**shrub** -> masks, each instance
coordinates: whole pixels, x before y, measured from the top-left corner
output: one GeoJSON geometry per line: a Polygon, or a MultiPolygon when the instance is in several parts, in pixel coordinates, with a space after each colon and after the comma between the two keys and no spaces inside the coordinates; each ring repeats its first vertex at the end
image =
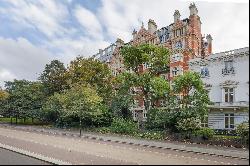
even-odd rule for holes
{"type": "Polygon", "coordinates": [[[136,136],[138,137],[146,139],[157,140],[163,140],[164,139],[164,135],[163,132],[155,131],[145,131],[147,132],[137,133],[136,136]]]}
{"type": "Polygon", "coordinates": [[[112,130],[108,127],[100,127],[102,128],[98,128],[97,131],[98,132],[102,134],[110,133],[111,131],[112,130]]]}
{"type": "Polygon", "coordinates": [[[179,131],[184,132],[182,131],[187,132],[193,131],[199,129],[200,129],[200,120],[193,117],[190,118],[182,119],[181,119],[177,122],[176,126],[179,131]]]}
{"type": "Polygon", "coordinates": [[[211,139],[214,135],[215,133],[213,129],[207,128],[204,128],[194,131],[194,135],[196,136],[200,136],[204,139],[211,139]]]}
{"type": "Polygon", "coordinates": [[[236,136],[237,135],[236,130],[231,130],[219,129],[215,129],[214,131],[216,135],[223,135],[232,136],[236,136]]]}
{"type": "Polygon", "coordinates": [[[134,122],[130,120],[126,120],[121,118],[114,118],[113,122],[111,123],[110,130],[114,133],[125,134],[129,134],[133,133],[138,132],[138,128],[137,123],[134,122]]]}
{"type": "Polygon", "coordinates": [[[249,138],[249,123],[248,122],[244,122],[240,124],[239,124],[236,129],[236,131],[237,135],[241,137],[242,140],[248,142],[249,138]]]}

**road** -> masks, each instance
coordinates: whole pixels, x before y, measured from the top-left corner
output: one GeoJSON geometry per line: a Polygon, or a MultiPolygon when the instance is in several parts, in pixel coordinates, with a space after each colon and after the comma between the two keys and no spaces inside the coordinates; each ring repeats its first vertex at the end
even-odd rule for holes
{"type": "Polygon", "coordinates": [[[55,159],[70,163],[71,164],[79,164],[83,165],[86,164],[91,165],[95,164],[110,165],[122,165],[137,164],[142,165],[146,164],[159,165],[157,164],[165,165],[169,164],[173,165],[177,164],[186,165],[234,165],[240,164],[241,165],[248,165],[249,160],[244,160],[220,157],[201,154],[190,153],[170,150],[164,149],[160,149],[145,147],[141,147],[133,145],[121,144],[88,139],[83,139],[72,137],[48,135],[39,133],[16,130],[4,128],[0,128],[0,143],[6,145],[21,149],[55,159]]]}
{"type": "Polygon", "coordinates": [[[30,157],[20,154],[4,149],[0,148],[0,165],[53,165],[46,162],[32,158],[33,157],[30,157]]]}

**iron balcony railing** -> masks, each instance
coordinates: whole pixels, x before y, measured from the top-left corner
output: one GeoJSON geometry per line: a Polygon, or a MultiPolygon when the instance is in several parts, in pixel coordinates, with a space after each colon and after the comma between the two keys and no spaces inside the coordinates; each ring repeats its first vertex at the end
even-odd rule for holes
{"type": "Polygon", "coordinates": [[[224,75],[235,74],[235,68],[233,67],[229,68],[226,68],[222,69],[222,74],[224,75]]]}

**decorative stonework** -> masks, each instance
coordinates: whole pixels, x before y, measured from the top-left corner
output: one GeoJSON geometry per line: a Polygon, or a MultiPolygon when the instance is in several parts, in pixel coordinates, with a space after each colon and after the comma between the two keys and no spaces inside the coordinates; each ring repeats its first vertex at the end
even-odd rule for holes
{"type": "Polygon", "coordinates": [[[240,83],[239,82],[231,80],[227,80],[219,85],[222,87],[232,86],[236,86],[240,83]]]}

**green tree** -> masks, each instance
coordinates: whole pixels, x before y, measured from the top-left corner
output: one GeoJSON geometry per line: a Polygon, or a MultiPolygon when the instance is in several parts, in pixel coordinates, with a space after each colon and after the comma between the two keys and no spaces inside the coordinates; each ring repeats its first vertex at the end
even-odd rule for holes
{"type": "Polygon", "coordinates": [[[103,98],[105,103],[109,103],[112,96],[111,75],[111,73],[107,65],[96,60],[90,58],[86,59],[82,57],[77,57],[75,60],[71,61],[67,71],[68,84],[72,87],[75,84],[90,85],[97,90],[98,94],[103,98]]]}
{"type": "Polygon", "coordinates": [[[127,84],[131,87],[138,89],[135,93],[139,96],[143,97],[146,111],[148,111],[150,107],[150,102],[151,102],[164,96],[167,92],[169,88],[168,87],[167,81],[162,78],[156,78],[157,75],[168,72],[169,60],[169,52],[166,48],[148,44],[144,44],[139,46],[126,46],[122,48],[121,53],[123,57],[125,66],[128,70],[132,70],[133,72],[129,72],[125,74],[125,80],[131,82],[127,84]],[[144,64],[150,65],[149,70],[143,71],[145,72],[140,71],[140,67],[144,64]]]}
{"type": "Polygon", "coordinates": [[[36,118],[41,119],[41,110],[42,106],[45,96],[43,92],[43,87],[41,83],[37,82],[33,82],[25,80],[15,80],[13,81],[9,81],[5,83],[6,90],[9,94],[8,103],[8,107],[9,115],[12,117],[20,118],[24,118],[24,120],[29,117],[33,119],[36,118]]]}
{"type": "Polygon", "coordinates": [[[51,97],[47,101],[43,108],[46,114],[50,121],[54,121],[58,124],[67,123],[71,123],[77,122],[86,126],[95,125],[101,125],[101,122],[106,123],[108,115],[108,110],[101,104],[102,98],[97,94],[96,90],[90,86],[76,85],[60,94],[56,93],[51,97]]]}
{"type": "Polygon", "coordinates": [[[56,92],[60,93],[61,92],[65,89],[68,89],[65,76],[66,70],[66,69],[63,63],[58,60],[54,60],[49,63],[51,64],[46,64],[44,71],[43,71],[38,79],[41,81],[44,86],[44,89],[47,96],[51,96],[52,95],[56,92]]]}
{"type": "Polygon", "coordinates": [[[8,115],[8,101],[9,95],[6,91],[1,89],[1,86],[0,89],[0,115],[4,116],[8,115]]]}
{"type": "Polygon", "coordinates": [[[203,83],[198,73],[197,73],[189,71],[184,73],[184,74],[177,77],[173,80],[173,92],[176,96],[180,95],[183,96],[179,98],[176,103],[176,107],[181,106],[182,111],[183,110],[192,110],[193,113],[199,115],[204,116],[207,112],[207,107],[210,102],[209,99],[208,94],[204,87],[203,83]]]}
{"type": "Polygon", "coordinates": [[[125,78],[128,78],[130,76],[132,77],[129,79],[133,79],[131,74],[127,75],[127,73],[121,73],[123,74],[119,74],[116,78],[115,77],[112,83],[114,90],[114,95],[113,95],[111,103],[110,108],[112,111],[114,116],[118,117],[116,118],[131,119],[132,117],[132,116],[131,112],[129,108],[130,108],[133,102],[133,97],[131,93],[130,94],[130,89],[131,85],[129,84],[132,83],[125,78]]]}

